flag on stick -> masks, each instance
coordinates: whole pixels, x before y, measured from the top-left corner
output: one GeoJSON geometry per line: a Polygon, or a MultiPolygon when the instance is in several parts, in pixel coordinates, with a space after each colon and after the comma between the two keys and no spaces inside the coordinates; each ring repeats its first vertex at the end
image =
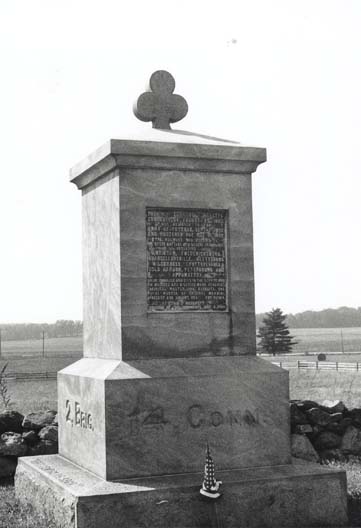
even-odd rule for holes
{"type": "Polygon", "coordinates": [[[214,463],[210,453],[208,442],[207,441],[206,448],[206,460],[204,472],[204,477],[202,486],[200,490],[200,494],[211,499],[215,499],[220,498],[221,494],[219,490],[222,483],[222,481],[216,481],[215,476],[214,463]]]}

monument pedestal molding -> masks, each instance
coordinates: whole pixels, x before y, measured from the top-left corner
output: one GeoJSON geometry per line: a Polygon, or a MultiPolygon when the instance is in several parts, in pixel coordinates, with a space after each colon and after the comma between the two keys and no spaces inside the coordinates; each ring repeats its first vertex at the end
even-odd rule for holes
{"type": "MultiPolygon", "coordinates": [[[[58,374],[59,455],[20,458],[16,475],[16,496],[53,517],[61,528],[232,527],[341,526],[347,522],[346,481],[345,472],[314,466],[292,464],[290,450],[289,399],[288,372],[256,358],[251,175],[266,158],[266,150],[180,131],[154,129],[138,140],[112,140],[71,171],[72,180],[82,192],[83,221],[84,358],[58,374]],[[222,498],[206,503],[200,495],[207,442],[214,460],[216,478],[222,481],[222,498]]],[[[165,129],[185,115],[188,107],[184,99],[173,94],[175,80],[166,72],[156,72],[151,79],[152,90],[138,100],[137,116],[165,129]]]]}
{"type": "Polygon", "coordinates": [[[129,527],[146,528],[233,527],[248,526],[256,528],[336,526],[343,526],[347,518],[347,502],[345,492],[346,480],[344,471],[330,470],[314,464],[272,466],[229,471],[217,471],[217,475],[222,481],[223,496],[212,503],[202,500],[199,490],[203,472],[119,480],[115,482],[106,481],[57,455],[21,458],[16,477],[17,494],[22,500],[43,505],[49,510],[60,528],[114,528],[129,527]]]}

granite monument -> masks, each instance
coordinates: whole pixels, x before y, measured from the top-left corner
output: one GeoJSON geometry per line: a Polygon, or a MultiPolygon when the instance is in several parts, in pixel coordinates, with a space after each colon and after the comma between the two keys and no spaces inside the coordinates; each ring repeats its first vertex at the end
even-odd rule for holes
{"type": "Polygon", "coordinates": [[[224,526],[341,526],[347,521],[345,475],[340,471],[292,464],[290,446],[288,373],[256,357],[252,214],[252,174],[266,159],[265,149],[173,129],[169,125],[183,118],[189,108],[184,98],[173,93],[176,85],[170,73],[160,70],[152,75],[149,90],[139,97],[135,106],[135,116],[154,125],[140,138],[112,140],[71,170],[71,180],[82,191],[83,219],[84,358],[58,374],[59,455],[21,458],[16,475],[16,491],[20,499],[48,512],[60,527],[88,528],[151,527],[213,527],[216,516],[222,516],[224,526]],[[209,443],[224,493],[216,508],[200,499],[205,444],[209,443]]]}

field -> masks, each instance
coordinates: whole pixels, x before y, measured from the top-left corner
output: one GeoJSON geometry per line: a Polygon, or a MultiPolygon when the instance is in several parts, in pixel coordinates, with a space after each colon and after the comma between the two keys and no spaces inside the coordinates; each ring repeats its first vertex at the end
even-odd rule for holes
{"type": "Polygon", "coordinates": [[[301,354],[325,352],[361,352],[361,327],[355,328],[346,328],[342,329],[334,328],[316,328],[290,329],[290,333],[295,337],[298,342],[293,351],[301,354]]]}
{"type": "MultiPolygon", "coordinates": [[[[343,329],[331,328],[316,328],[290,329],[290,333],[297,340],[297,344],[293,346],[292,354],[301,356],[304,361],[306,355],[316,355],[321,352],[334,354],[339,353],[343,361],[347,354],[359,353],[361,358],[361,327],[355,328],[347,328],[343,329]]],[[[331,361],[337,361],[333,355],[331,361]]]]}
{"type": "MultiPolygon", "coordinates": [[[[43,358],[42,349],[42,340],[12,341],[3,341],[0,362],[0,368],[7,362],[7,372],[25,373],[56,372],[76,361],[82,357],[82,337],[59,338],[45,339],[45,353],[43,358]]],[[[295,361],[299,360],[316,361],[318,352],[325,352],[328,361],[351,362],[361,362],[361,328],[348,328],[342,330],[342,336],[339,329],[323,329],[291,329],[291,333],[300,341],[292,355],[271,356],[261,355],[265,359],[272,361],[295,361]]],[[[306,397],[313,398],[317,400],[332,397],[348,396],[348,404],[354,403],[361,406],[361,373],[340,373],[338,378],[336,374],[329,372],[318,373],[312,372],[290,372],[290,379],[291,397],[295,398],[306,397]]],[[[43,408],[57,408],[56,380],[40,380],[22,381],[8,380],[9,390],[15,407],[24,413],[43,408]]]]}
{"type": "MultiPolygon", "coordinates": [[[[301,354],[310,354],[322,352],[333,352],[348,353],[359,352],[361,355],[361,327],[355,328],[316,328],[290,329],[291,334],[294,335],[298,342],[294,347],[293,352],[301,354]]],[[[42,339],[7,341],[3,339],[1,343],[1,358],[11,358],[29,356],[48,357],[73,355],[80,357],[83,349],[82,336],[75,337],[45,338],[44,343],[44,355],[43,352],[43,343],[42,339]]]]}
{"type": "MultiPolygon", "coordinates": [[[[1,345],[1,356],[4,358],[12,358],[18,356],[43,356],[43,343],[42,339],[33,339],[29,340],[9,340],[11,341],[2,340],[1,345]]],[[[83,343],[82,336],[77,336],[75,337],[45,338],[44,341],[44,356],[65,355],[82,355],[83,343]]]]}

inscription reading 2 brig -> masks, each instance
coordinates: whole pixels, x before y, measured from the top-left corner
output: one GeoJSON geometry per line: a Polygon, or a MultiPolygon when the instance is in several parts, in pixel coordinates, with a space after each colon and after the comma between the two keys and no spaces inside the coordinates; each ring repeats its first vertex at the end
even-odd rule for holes
{"type": "Polygon", "coordinates": [[[79,402],[75,401],[66,400],[66,414],[65,418],[66,422],[72,426],[80,427],[82,429],[87,429],[92,431],[94,430],[92,414],[81,409],[81,406],[79,402]]]}
{"type": "Polygon", "coordinates": [[[227,311],[226,278],[226,211],[210,209],[190,209],[146,208],[147,268],[147,291],[148,311],[227,311]]]}

